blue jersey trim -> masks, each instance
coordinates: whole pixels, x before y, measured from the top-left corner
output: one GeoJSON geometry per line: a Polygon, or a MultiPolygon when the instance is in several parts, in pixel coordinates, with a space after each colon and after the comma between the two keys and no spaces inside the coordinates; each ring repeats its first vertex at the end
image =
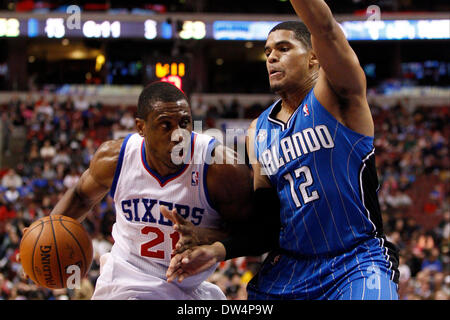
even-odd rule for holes
{"type": "Polygon", "coordinates": [[[129,133],[125,138],[122,144],[121,149],[119,155],[118,163],[117,164],[113,181],[110,191],[110,194],[113,199],[115,194],[115,193],[122,166],[123,162],[124,155],[127,143],[129,139],[133,134],[134,133],[129,133]]]}
{"type": "Polygon", "coordinates": [[[211,200],[209,196],[209,192],[207,186],[207,172],[212,160],[212,152],[214,149],[219,143],[216,139],[212,138],[210,141],[207,148],[204,166],[203,171],[203,186],[205,197],[207,202],[210,207],[217,211],[214,207],[211,200]]]}

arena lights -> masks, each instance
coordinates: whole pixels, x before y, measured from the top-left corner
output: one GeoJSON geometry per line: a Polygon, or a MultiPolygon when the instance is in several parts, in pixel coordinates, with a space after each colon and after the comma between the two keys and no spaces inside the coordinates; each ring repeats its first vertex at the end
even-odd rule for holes
{"type": "Polygon", "coordinates": [[[213,24],[213,39],[218,40],[266,40],[268,34],[271,29],[280,22],[266,21],[215,21],[213,24]]]}
{"type": "Polygon", "coordinates": [[[17,37],[20,35],[20,31],[19,26],[20,28],[20,21],[14,18],[9,19],[1,18],[0,19],[0,37],[17,37]]]}
{"type": "Polygon", "coordinates": [[[408,40],[431,39],[450,39],[450,19],[444,19],[442,20],[390,20],[368,21],[346,21],[341,24],[346,35],[349,40],[408,40]]]}
{"type": "MultiPolygon", "coordinates": [[[[340,24],[346,35],[348,40],[409,40],[436,39],[450,39],[450,19],[443,19],[441,20],[401,20],[357,21],[345,21],[340,24]]],[[[261,21],[215,21],[213,24],[213,38],[217,40],[265,40],[270,29],[279,22],[261,21]]]]}
{"type": "Polygon", "coordinates": [[[168,82],[174,85],[179,89],[182,90],[182,79],[178,76],[174,75],[171,75],[161,78],[161,81],[166,82],[168,82]]]}
{"type": "MultiPolygon", "coordinates": [[[[81,21],[79,28],[73,28],[65,18],[37,18],[21,19],[2,17],[0,21],[0,37],[16,37],[25,36],[30,37],[67,38],[111,38],[159,40],[164,39],[168,40],[178,38],[185,40],[191,39],[196,40],[208,39],[223,40],[265,41],[271,28],[280,21],[247,21],[225,20],[210,21],[190,20],[172,22],[149,19],[142,21],[81,21]]],[[[417,40],[440,39],[450,39],[450,19],[432,19],[427,20],[380,20],[358,21],[344,21],[340,23],[349,41],[358,40],[370,41],[383,40],[417,40]]]]}

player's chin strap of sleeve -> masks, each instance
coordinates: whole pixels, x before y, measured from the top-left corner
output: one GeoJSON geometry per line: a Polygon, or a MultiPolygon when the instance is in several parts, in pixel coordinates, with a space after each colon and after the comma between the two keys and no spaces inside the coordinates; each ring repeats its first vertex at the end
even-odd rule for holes
{"type": "Polygon", "coordinates": [[[257,256],[269,251],[278,247],[279,242],[280,222],[280,205],[278,195],[275,189],[271,188],[257,189],[253,194],[253,204],[254,208],[253,213],[246,223],[241,222],[237,225],[233,226],[229,237],[220,241],[224,246],[226,250],[226,255],[225,260],[243,256],[257,256]]]}

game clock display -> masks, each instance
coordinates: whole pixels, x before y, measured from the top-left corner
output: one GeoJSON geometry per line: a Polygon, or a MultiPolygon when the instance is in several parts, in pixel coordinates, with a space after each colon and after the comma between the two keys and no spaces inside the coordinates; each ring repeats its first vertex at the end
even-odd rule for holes
{"type": "MultiPolygon", "coordinates": [[[[24,18],[0,17],[0,37],[11,38],[17,37],[76,38],[119,39],[143,39],[152,40],[156,39],[163,40],[180,39],[187,40],[191,39],[198,40],[206,39],[223,40],[263,41],[272,27],[281,21],[246,21],[224,20],[209,21],[191,20],[178,20],[166,19],[161,21],[150,19],[139,21],[128,21],[112,16],[105,20],[93,19],[81,19],[78,23],[74,23],[66,16],[48,18],[24,18]]],[[[450,19],[426,20],[390,20],[368,21],[344,21],[340,24],[349,41],[360,40],[411,40],[450,39],[450,19]]]]}

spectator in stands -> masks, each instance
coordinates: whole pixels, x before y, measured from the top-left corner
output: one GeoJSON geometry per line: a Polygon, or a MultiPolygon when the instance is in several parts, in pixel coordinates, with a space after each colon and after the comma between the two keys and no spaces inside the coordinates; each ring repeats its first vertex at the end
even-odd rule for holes
{"type": "Polygon", "coordinates": [[[412,203],[412,199],[404,192],[402,192],[399,188],[395,188],[389,193],[388,193],[385,199],[386,204],[394,208],[409,207],[412,203]]]}
{"type": "Polygon", "coordinates": [[[18,175],[14,169],[10,169],[3,177],[1,181],[1,183],[2,187],[7,188],[11,188],[16,189],[22,186],[23,181],[21,177],[18,175]]]}
{"type": "Polygon", "coordinates": [[[10,187],[4,194],[4,198],[7,203],[13,203],[13,204],[19,199],[20,195],[17,189],[12,187],[10,187]]]}
{"type": "Polygon", "coordinates": [[[131,112],[127,111],[126,111],[121,118],[119,123],[124,129],[129,130],[133,129],[135,126],[135,118],[133,117],[131,112]]]}
{"type": "Polygon", "coordinates": [[[82,112],[88,110],[90,104],[89,103],[86,98],[84,94],[82,95],[80,95],[79,98],[74,100],[74,108],[76,111],[80,111],[82,112]]]}
{"type": "Polygon", "coordinates": [[[94,291],[94,287],[91,281],[86,277],[85,277],[81,280],[80,287],[81,288],[75,288],[74,291],[73,295],[72,300],[90,300],[94,291]]]}
{"type": "Polygon", "coordinates": [[[203,99],[200,95],[198,98],[193,100],[191,105],[192,113],[193,120],[204,120],[206,116],[208,109],[208,105],[203,99]]]}
{"type": "Polygon", "coordinates": [[[40,155],[43,160],[51,160],[56,154],[56,150],[54,146],[52,145],[50,140],[48,139],[47,138],[44,142],[43,146],[40,149],[40,155]]]}
{"type": "Polygon", "coordinates": [[[76,184],[80,177],[77,168],[76,168],[72,166],[69,170],[69,173],[64,177],[63,184],[66,189],[68,189],[72,188],[76,184]]]}
{"type": "Polygon", "coordinates": [[[71,157],[70,156],[70,149],[67,147],[63,147],[60,151],[59,149],[57,153],[53,158],[51,162],[53,166],[54,164],[55,166],[61,163],[65,164],[67,167],[71,165],[72,161],[71,157]]]}
{"type": "MultiPolygon", "coordinates": [[[[450,299],[449,249],[450,225],[450,209],[448,183],[450,176],[448,153],[448,135],[445,127],[449,117],[438,108],[394,109],[402,115],[393,120],[392,109],[372,105],[377,129],[375,143],[381,188],[379,193],[386,224],[386,233],[400,248],[400,275],[399,294],[401,299],[450,299]],[[423,208],[409,191],[417,187],[435,205],[433,215],[427,215],[426,219],[436,218],[437,223],[426,228],[422,224],[423,208]],[[428,174],[439,179],[429,190],[422,185],[417,186],[417,182],[428,174]],[[413,202],[402,200],[403,194],[407,195],[413,202]],[[418,215],[410,215],[414,211],[418,211],[418,215]]],[[[34,98],[30,95],[22,100],[18,99],[13,102],[25,120],[28,142],[23,153],[26,157],[13,169],[7,170],[1,180],[0,195],[0,299],[87,299],[91,296],[90,285],[95,283],[99,266],[95,260],[86,278],[82,282],[80,291],[53,291],[39,287],[21,277],[14,257],[23,227],[48,214],[65,190],[64,180],[72,167],[86,169],[96,148],[106,137],[99,138],[101,129],[111,135],[111,125],[120,121],[120,115],[113,109],[102,109],[98,117],[93,116],[94,129],[84,123],[82,112],[77,112],[70,96],[59,103],[47,102],[53,109],[53,119],[48,118],[51,112],[40,112],[36,115],[34,98]],[[13,185],[12,193],[7,195],[9,183],[3,184],[4,179],[13,185]],[[11,202],[18,191],[19,198],[11,202]],[[51,120],[52,130],[48,125],[47,120],[51,120]],[[47,151],[49,145],[56,151],[47,151]]],[[[255,258],[255,262],[248,263],[244,270],[230,264],[221,265],[210,279],[221,287],[233,299],[246,299],[245,285],[259,267],[261,259],[255,258]]],[[[115,215],[112,199],[107,197],[85,223],[95,243],[96,251],[105,252],[114,240],[110,237],[105,237],[100,234],[110,234],[115,215]]],[[[238,109],[245,109],[244,117],[254,118],[262,111],[262,105],[247,106],[239,105],[238,109]]],[[[11,123],[18,120],[8,109],[0,114],[2,121],[11,123]]],[[[220,118],[224,118],[224,112],[217,107],[208,115],[220,118]]],[[[199,99],[199,104],[204,106],[198,117],[204,118],[208,104],[199,99]]],[[[46,105],[40,100],[39,105],[46,105]]]]}
{"type": "Polygon", "coordinates": [[[442,272],[443,270],[442,262],[439,260],[440,256],[439,249],[435,247],[434,247],[430,250],[429,250],[425,253],[425,257],[422,263],[422,270],[427,270],[439,272],[442,272]]]}

